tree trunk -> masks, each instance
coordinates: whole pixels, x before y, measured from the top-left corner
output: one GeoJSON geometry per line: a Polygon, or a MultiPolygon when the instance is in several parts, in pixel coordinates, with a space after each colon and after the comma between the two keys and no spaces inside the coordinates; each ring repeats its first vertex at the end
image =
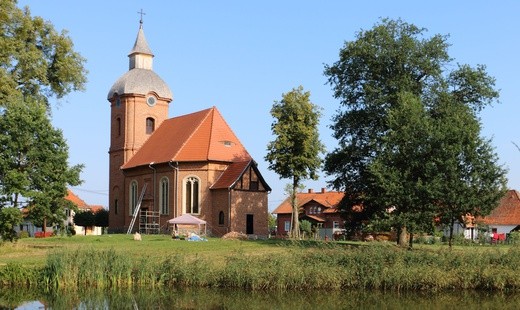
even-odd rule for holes
{"type": "Polygon", "coordinates": [[[408,248],[411,249],[412,249],[413,245],[413,232],[410,232],[409,239],[409,244],[408,248]]]}
{"type": "Polygon", "coordinates": [[[407,247],[407,230],[405,226],[404,225],[401,229],[398,239],[398,243],[400,247],[407,247]]]}
{"type": "Polygon", "coordinates": [[[292,213],[292,230],[291,232],[292,238],[299,239],[300,237],[299,230],[300,232],[299,225],[299,214],[298,205],[296,197],[298,187],[299,179],[295,177],[293,180],[291,197],[292,213]]]}
{"type": "Polygon", "coordinates": [[[45,224],[47,224],[46,217],[44,217],[43,220],[43,228],[42,226],[43,234],[43,238],[47,237],[46,236],[46,229],[47,225],[45,224]]]}
{"type": "Polygon", "coordinates": [[[454,219],[452,218],[451,220],[449,232],[449,248],[451,251],[452,245],[453,234],[454,224],[454,219]]]}

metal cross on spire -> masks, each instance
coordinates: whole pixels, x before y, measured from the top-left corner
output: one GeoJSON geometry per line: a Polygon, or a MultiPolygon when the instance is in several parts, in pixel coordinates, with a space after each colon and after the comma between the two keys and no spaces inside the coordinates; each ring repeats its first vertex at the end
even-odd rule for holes
{"type": "Polygon", "coordinates": [[[143,9],[141,9],[140,12],[136,12],[141,15],[140,18],[140,24],[142,27],[143,21],[143,15],[145,15],[147,14],[143,12],[143,9]]]}

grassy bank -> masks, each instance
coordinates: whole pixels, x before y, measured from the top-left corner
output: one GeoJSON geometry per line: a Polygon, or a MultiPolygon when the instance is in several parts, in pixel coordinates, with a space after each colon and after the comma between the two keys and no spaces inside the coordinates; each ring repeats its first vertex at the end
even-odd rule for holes
{"type": "MultiPolygon", "coordinates": [[[[240,288],[251,290],[293,290],[365,288],[391,290],[431,290],[435,291],[461,289],[520,290],[520,278],[516,271],[520,266],[520,247],[474,247],[460,248],[450,251],[446,247],[426,246],[411,251],[399,249],[392,245],[374,243],[361,246],[314,242],[290,243],[279,241],[234,241],[214,240],[196,243],[184,241],[172,241],[160,236],[149,237],[141,242],[128,241],[128,237],[113,236],[94,239],[84,238],[75,243],[68,239],[47,241],[48,248],[38,249],[47,252],[47,257],[42,264],[26,264],[10,261],[0,268],[0,285],[74,290],[84,288],[166,287],[171,288],[199,287],[240,288]]],[[[0,253],[0,263],[5,260],[0,253]]]]}

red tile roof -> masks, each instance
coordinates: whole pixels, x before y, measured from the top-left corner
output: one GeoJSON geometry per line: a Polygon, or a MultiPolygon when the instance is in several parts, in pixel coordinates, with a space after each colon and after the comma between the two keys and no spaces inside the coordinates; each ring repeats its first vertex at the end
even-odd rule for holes
{"type": "Polygon", "coordinates": [[[125,169],[150,164],[151,162],[158,163],[165,163],[171,161],[220,161],[227,162],[246,161],[251,159],[251,157],[224,119],[216,107],[189,114],[169,119],[163,122],[138,151],[122,168],[125,169]]]}
{"type": "Polygon", "coordinates": [[[251,161],[243,161],[241,162],[236,162],[229,165],[225,171],[221,174],[219,178],[211,187],[211,189],[224,189],[233,187],[233,186],[242,175],[247,168],[248,168],[251,161]]]}
{"type": "MultiPolygon", "coordinates": [[[[297,193],[297,196],[296,196],[299,207],[301,207],[305,205],[311,201],[314,201],[320,205],[325,208],[324,213],[332,213],[337,212],[337,207],[344,196],[344,192],[328,192],[324,190],[320,192],[302,193],[297,193]]],[[[286,198],[272,213],[275,214],[286,214],[292,212],[292,207],[290,202],[290,198],[286,198]]]]}
{"type": "Polygon", "coordinates": [[[237,181],[241,178],[244,173],[249,167],[253,167],[259,179],[266,191],[270,191],[271,189],[268,184],[267,184],[258,170],[256,164],[252,159],[248,161],[234,162],[228,166],[224,172],[220,175],[216,182],[212,185],[210,189],[228,189],[233,188],[237,181]]]}
{"type": "Polygon", "coordinates": [[[487,216],[478,220],[478,222],[483,223],[489,225],[520,225],[520,195],[518,191],[514,190],[509,190],[501,200],[497,208],[496,208],[487,216]]]}
{"type": "Polygon", "coordinates": [[[91,208],[86,202],[81,199],[69,189],[67,191],[67,197],[66,195],[65,199],[71,202],[75,205],[80,209],[89,209],[91,208]]]}

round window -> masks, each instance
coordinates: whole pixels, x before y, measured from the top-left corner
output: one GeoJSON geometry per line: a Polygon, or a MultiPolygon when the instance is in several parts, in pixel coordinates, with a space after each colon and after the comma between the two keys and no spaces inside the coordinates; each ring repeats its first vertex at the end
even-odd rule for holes
{"type": "Polygon", "coordinates": [[[152,107],[153,106],[156,104],[156,98],[152,96],[149,96],[147,99],[147,104],[152,107]]]}

